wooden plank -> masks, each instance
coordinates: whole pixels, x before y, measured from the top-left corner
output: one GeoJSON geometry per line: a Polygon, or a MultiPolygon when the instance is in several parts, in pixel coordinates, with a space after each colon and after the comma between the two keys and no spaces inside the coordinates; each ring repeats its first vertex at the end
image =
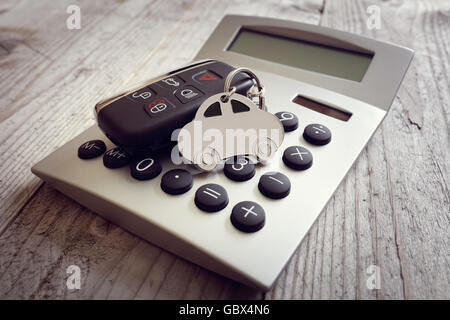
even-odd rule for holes
{"type": "MultiPolygon", "coordinates": [[[[303,272],[303,288],[299,289],[298,282],[287,281],[280,283],[268,294],[268,298],[303,298],[428,299],[433,298],[448,299],[450,295],[449,217],[450,213],[449,196],[450,147],[449,142],[449,80],[448,76],[450,41],[448,32],[450,25],[448,1],[412,1],[376,2],[381,8],[382,26],[380,30],[368,30],[366,26],[366,8],[375,1],[327,1],[321,24],[335,28],[367,35],[413,48],[416,52],[414,60],[388,116],[357,161],[329,204],[309,233],[315,240],[315,249],[319,256],[307,255],[306,270],[302,270],[304,256],[295,254],[291,262],[300,266],[297,270],[286,269],[288,273],[303,272]],[[381,289],[369,290],[366,285],[368,268],[372,263],[381,269],[381,289]]],[[[304,247],[309,245],[303,242],[298,252],[305,251],[304,247]]]]}
{"type": "MultiPolygon", "coordinates": [[[[211,298],[261,298],[262,293],[233,282],[186,262],[139,239],[108,223],[45,185],[29,200],[40,183],[28,171],[31,164],[93,123],[91,107],[102,97],[113,93],[128,84],[145,79],[191,60],[224,13],[243,13],[288,18],[315,23],[319,22],[321,1],[305,1],[295,4],[279,5],[276,1],[263,6],[256,3],[198,1],[194,2],[132,1],[110,6],[106,14],[99,3],[96,10],[81,4],[82,18],[87,21],[80,31],[67,31],[63,26],[47,37],[46,31],[65,20],[65,4],[58,10],[30,33],[35,37],[32,49],[27,50],[19,43],[8,55],[6,66],[16,63],[15,53],[22,52],[20,58],[24,63],[31,59],[38,66],[44,59],[34,51],[45,52],[49,61],[44,69],[27,77],[27,73],[16,73],[17,79],[23,76],[27,84],[19,91],[22,100],[15,105],[4,107],[1,120],[1,162],[0,176],[2,180],[0,210],[0,263],[0,296],[4,298],[179,298],[188,297],[211,298]],[[70,291],[65,287],[66,268],[72,264],[80,265],[83,277],[81,291],[70,291]],[[84,10],[89,14],[85,19],[84,10]]],[[[14,24],[14,18],[29,8],[25,5],[6,11],[11,17],[8,23],[14,24]]],[[[8,97],[14,100],[20,99],[11,92],[8,97]]],[[[31,62],[27,70],[34,70],[31,62]]],[[[44,8],[51,4],[39,3],[44,8]]]]}

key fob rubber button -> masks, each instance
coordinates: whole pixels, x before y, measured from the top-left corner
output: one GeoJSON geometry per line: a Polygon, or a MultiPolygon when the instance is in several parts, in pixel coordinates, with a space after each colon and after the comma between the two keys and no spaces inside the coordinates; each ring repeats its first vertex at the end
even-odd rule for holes
{"type": "Polygon", "coordinates": [[[244,157],[234,157],[227,160],[224,166],[224,173],[230,180],[241,182],[249,180],[255,175],[255,166],[248,158],[244,157]]]}
{"type": "Polygon", "coordinates": [[[303,134],[304,139],[308,142],[315,145],[324,145],[328,144],[331,140],[332,134],[331,136],[331,132],[326,126],[319,124],[315,123],[317,124],[311,124],[305,127],[303,134]]]}

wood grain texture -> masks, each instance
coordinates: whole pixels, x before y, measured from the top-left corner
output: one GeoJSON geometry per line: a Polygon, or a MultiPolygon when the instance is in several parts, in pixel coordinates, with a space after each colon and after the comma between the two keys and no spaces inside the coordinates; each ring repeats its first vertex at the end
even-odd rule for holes
{"type": "Polygon", "coordinates": [[[450,195],[449,191],[450,163],[449,104],[450,6],[448,1],[361,1],[357,0],[309,1],[66,1],[46,1],[2,1],[0,8],[0,187],[0,298],[47,299],[227,299],[231,298],[270,299],[414,299],[450,299],[450,195]],[[298,248],[271,291],[264,293],[233,282],[175,256],[136,237],[99,217],[32,176],[29,170],[32,164],[94,123],[92,107],[98,100],[123,88],[190,61],[224,14],[252,14],[318,24],[366,35],[414,48],[416,55],[389,114],[298,248]],[[69,30],[65,27],[66,9],[69,4],[78,4],[82,12],[82,30],[69,30]],[[381,7],[382,25],[380,31],[366,28],[367,7],[375,3],[381,7]],[[68,290],[66,268],[73,264],[80,266],[82,274],[82,290],[68,290]],[[373,264],[381,268],[381,286],[379,290],[367,290],[367,267],[373,264]]]}

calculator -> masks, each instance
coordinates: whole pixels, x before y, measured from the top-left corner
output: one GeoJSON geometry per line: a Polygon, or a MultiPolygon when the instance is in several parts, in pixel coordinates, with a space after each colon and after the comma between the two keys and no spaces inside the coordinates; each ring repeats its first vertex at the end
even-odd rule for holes
{"type": "MultiPolygon", "coordinates": [[[[106,123],[93,126],[46,157],[32,168],[33,173],[81,204],[135,234],[177,255],[226,277],[263,290],[269,290],[287,262],[387,113],[413,57],[413,51],[397,45],[323,27],[290,21],[248,16],[228,15],[223,18],[190,65],[158,77],[136,91],[127,92],[98,105],[106,105],[121,99],[140,112],[142,120],[152,121],[152,107],[155,114],[181,108],[183,103],[182,90],[205,93],[225,76],[216,66],[243,67],[252,69],[264,85],[267,111],[277,116],[285,130],[284,141],[270,162],[262,164],[245,161],[227,163],[214,172],[194,172],[190,164],[176,164],[171,161],[170,149],[159,148],[163,143],[158,143],[152,155],[130,160],[116,147],[126,143],[127,135],[113,136],[106,123]],[[150,98],[159,98],[153,103],[147,103],[150,98]],[[172,88],[176,81],[180,88],[172,88]]],[[[250,85],[242,79],[242,92],[250,85]]]]}

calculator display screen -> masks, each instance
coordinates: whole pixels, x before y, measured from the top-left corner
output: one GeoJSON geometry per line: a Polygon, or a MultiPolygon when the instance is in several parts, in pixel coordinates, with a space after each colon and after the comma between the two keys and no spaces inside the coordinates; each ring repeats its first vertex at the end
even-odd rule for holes
{"type": "Polygon", "coordinates": [[[227,50],[265,60],[286,65],[293,67],[360,82],[363,78],[373,57],[373,54],[362,53],[295,39],[245,29],[241,29],[227,50]]]}

